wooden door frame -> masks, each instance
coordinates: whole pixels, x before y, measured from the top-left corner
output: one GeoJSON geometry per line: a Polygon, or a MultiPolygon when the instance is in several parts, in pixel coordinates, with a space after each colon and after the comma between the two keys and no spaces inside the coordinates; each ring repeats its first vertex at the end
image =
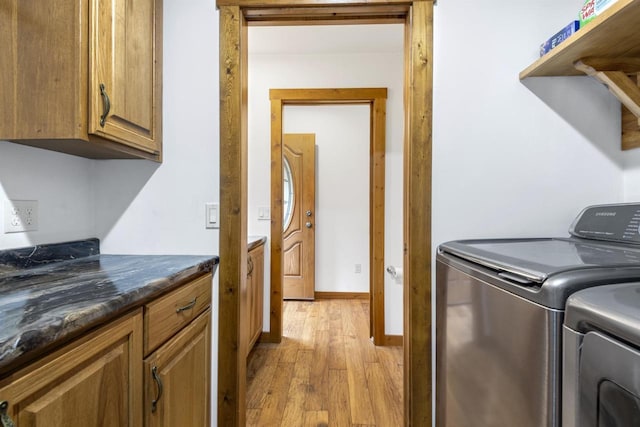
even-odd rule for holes
{"type": "Polygon", "coordinates": [[[246,425],[246,353],[248,325],[246,298],[247,246],[247,159],[248,25],[341,24],[405,22],[405,64],[404,97],[405,102],[404,193],[403,231],[404,237],[404,420],[406,426],[430,426],[432,421],[432,335],[431,326],[432,300],[431,211],[433,55],[433,0],[217,0],[220,16],[219,32],[220,104],[220,209],[221,213],[219,282],[218,425],[228,427],[246,425]]]}
{"type": "Polygon", "coordinates": [[[386,108],[387,88],[331,88],[329,89],[270,89],[271,113],[271,253],[270,332],[261,335],[261,342],[281,343],[283,323],[283,275],[284,261],[282,244],[283,238],[283,190],[282,186],[283,126],[283,108],[288,105],[314,106],[323,105],[370,105],[370,146],[369,189],[370,193],[369,220],[370,293],[371,315],[370,333],[374,340],[375,345],[385,345],[384,280],[384,238],[385,182],[386,108]]]}

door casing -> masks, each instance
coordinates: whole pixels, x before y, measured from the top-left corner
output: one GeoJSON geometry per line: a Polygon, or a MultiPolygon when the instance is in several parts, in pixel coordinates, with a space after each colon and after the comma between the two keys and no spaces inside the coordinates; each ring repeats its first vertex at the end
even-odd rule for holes
{"type": "Polygon", "coordinates": [[[247,161],[248,25],[352,24],[365,23],[405,23],[405,77],[404,81],[405,131],[403,195],[404,275],[404,346],[404,422],[406,426],[430,426],[432,422],[432,294],[431,211],[433,61],[433,0],[216,0],[220,13],[219,36],[220,98],[220,230],[218,374],[218,426],[244,426],[246,419],[246,356],[248,321],[246,299],[247,245],[247,197],[248,165],[247,161]]]}
{"type": "Polygon", "coordinates": [[[271,259],[270,331],[262,334],[261,341],[279,343],[282,338],[283,319],[282,296],[282,274],[276,273],[284,268],[282,250],[283,224],[282,185],[283,109],[285,105],[295,105],[310,106],[340,104],[361,104],[370,106],[370,205],[369,209],[370,261],[370,333],[374,340],[374,345],[383,345],[387,342],[384,329],[385,322],[384,305],[384,230],[386,111],[387,88],[329,88],[325,89],[270,89],[271,111],[271,259]]]}

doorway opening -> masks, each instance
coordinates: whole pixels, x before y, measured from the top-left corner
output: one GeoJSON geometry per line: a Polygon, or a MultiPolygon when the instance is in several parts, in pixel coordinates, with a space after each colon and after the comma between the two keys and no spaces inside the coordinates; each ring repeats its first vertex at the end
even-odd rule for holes
{"type": "Polygon", "coordinates": [[[405,116],[403,252],[404,256],[404,365],[404,423],[408,426],[429,426],[432,419],[432,361],[431,298],[432,266],[431,245],[431,156],[433,73],[433,0],[374,0],[367,2],[348,0],[217,0],[220,16],[219,62],[220,66],[220,232],[218,375],[218,426],[244,426],[246,414],[246,355],[247,307],[243,292],[246,287],[247,265],[247,110],[248,25],[268,25],[382,23],[405,23],[405,73],[404,84],[405,116]]]}
{"type": "Polygon", "coordinates": [[[272,219],[271,223],[270,332],[262,335],[261,342],[280,342],[282,338],[283,312],[282,305],[284,265],[283,248],[283,110],[286,105],[300,105],[305,106],[343,104],[369,105],[370,111],[369,221],[370,309],[370,333],[375,345],[385,345],[384,278],[385,150],[386,142],[386,110],[387,88],[331,88],[329,89],[274,89],[270,90],[271,110],[271,209],[272,219]]]}

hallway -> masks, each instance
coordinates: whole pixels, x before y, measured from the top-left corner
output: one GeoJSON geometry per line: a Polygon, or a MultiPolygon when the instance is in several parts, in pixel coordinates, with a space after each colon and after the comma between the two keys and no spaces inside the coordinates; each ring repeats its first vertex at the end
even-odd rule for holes
{"type": "Polygon", "coordinates": [[[401,347],[374,347],[369,338],[369,300],[318,300],[313,302],[303,301],[284,301],[284,336],[281,344],[258,344],[248,358],[247,377],[247,425],[264,427],[279,426],[293,427],[298,426],[377,426],[390,427],[402,425],[403,404],[402,399],[403,352],[401,347]]]}

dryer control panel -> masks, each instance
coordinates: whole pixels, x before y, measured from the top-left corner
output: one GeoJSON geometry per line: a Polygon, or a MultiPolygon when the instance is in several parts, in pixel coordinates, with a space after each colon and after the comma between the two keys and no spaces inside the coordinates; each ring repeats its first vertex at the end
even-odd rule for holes
{"type": "Polygon", "coordinates": [[[616,204],[591,206],[584,209],[576,219],[569,230],[570,234],[577,237],[607,241],[640,244],[640,203],[633,203],[631,204],[616,204]]]}

